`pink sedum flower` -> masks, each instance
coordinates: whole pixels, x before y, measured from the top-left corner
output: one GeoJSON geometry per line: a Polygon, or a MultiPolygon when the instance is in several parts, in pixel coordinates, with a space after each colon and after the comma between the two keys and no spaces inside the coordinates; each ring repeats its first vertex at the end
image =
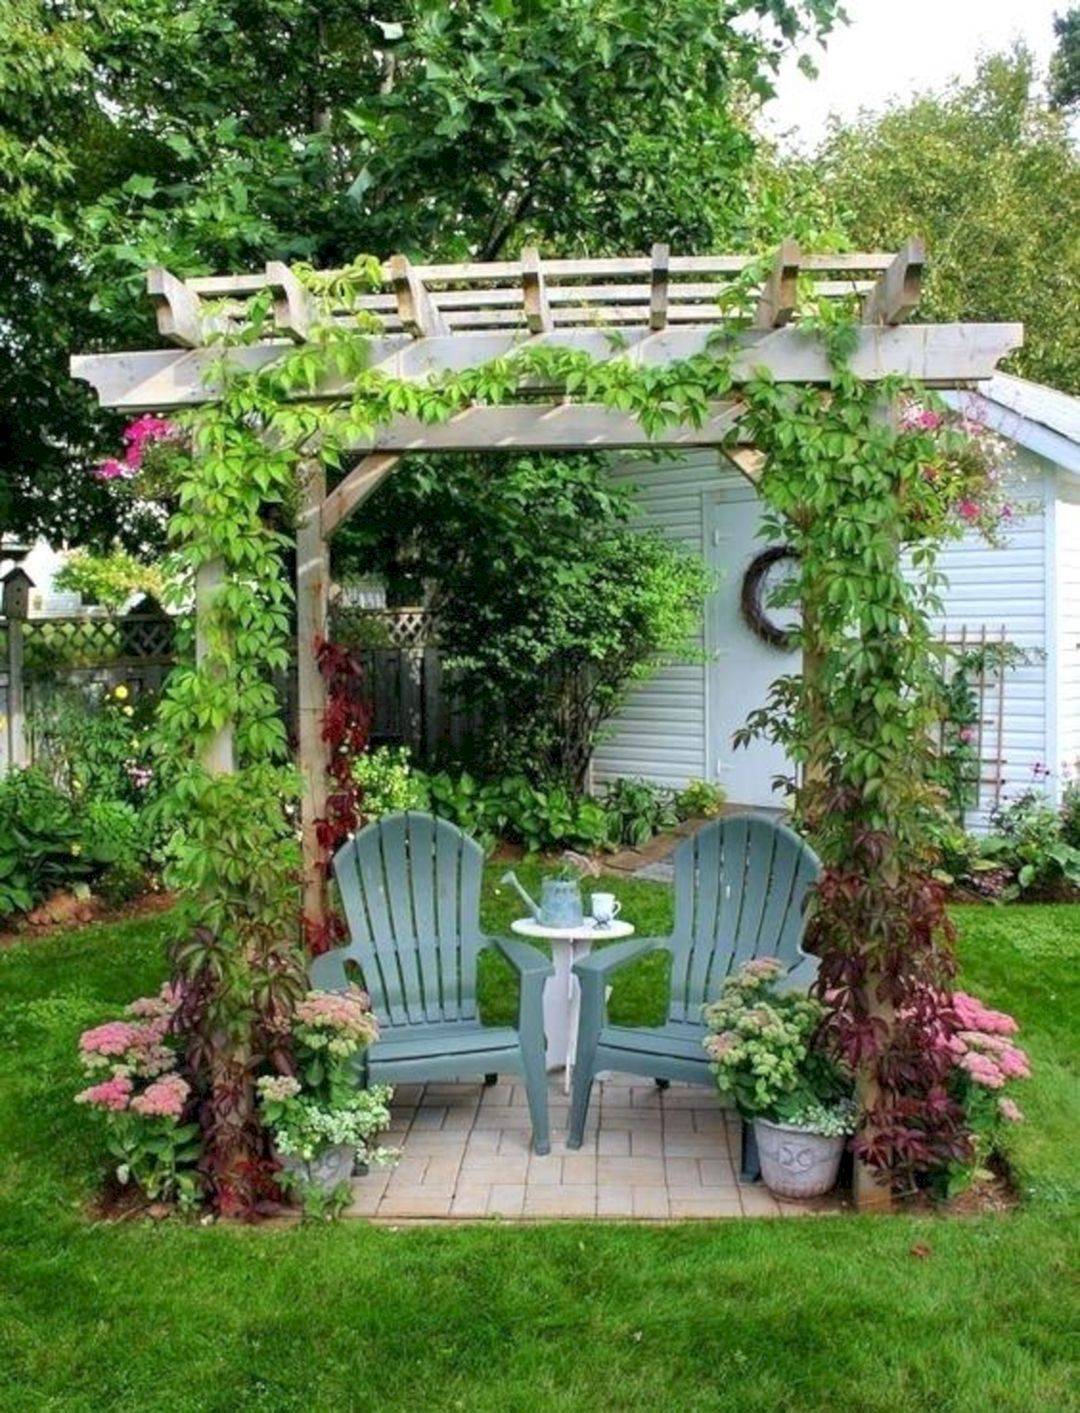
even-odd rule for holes
{"type": "Polygon", "coordinates": [[[975,997],[963,992],[955,992],[952,999],[954,1009],[962,1029],[982,1031],[990,1034],[1011,1035],[1017,1033],[1018,1025],[1014,1018],[1004,1013],[990,1009],[975,997]]]}
{"type": "Polygon", "coordinates": [[[742,969],[743,974],[767,980],[771,980],[780,977],[786,970],[784,963],[777,958],[771,957],[761,957],[753,960],[745,964],[742,969]]]}
{"type": "Polygon", "coordinates": [[[138,1025],[124,1021],[111,1021],[86,1031],[80,1036],[79,1047],[83,1056],[100,1056],[109,1057],[122,1055],[135,1044],[143,1028],[138,1025]]]}
{"type": "Polygon", "coordinates": [[[143,1093],[131,1100],[130,1109],[146,1117],[166,1117],[175,1119],[180,1117],[190,1092],[190,1087],[183,1078],[175,1074],[170,1074],[149,1085],[143,1093]]]}
{"type": "Polygon", "coordinates": [[[112,1112],[121,1112],[128,1108],[133,1086],[131,1079],[123,1075],[116,1075],[108,1080],[85,1089],[75,1096],[75,1102],[88,1104],[112,1112]]]}
{"type": "Polygon", "coordinates": [[[974,1082],[991,1089],[1001,1089],[1006,1081],[1005,1075],[996,1063],[987,1056],[975,1051],[970,1051],[958,1061],[960,1066],[966,1071],[974,1082]]]}

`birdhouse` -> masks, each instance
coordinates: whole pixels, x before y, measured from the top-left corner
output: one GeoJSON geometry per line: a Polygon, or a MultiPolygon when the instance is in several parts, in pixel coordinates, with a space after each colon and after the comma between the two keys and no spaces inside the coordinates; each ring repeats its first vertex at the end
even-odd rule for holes
{"type": "Polygon", "coordinates": [[[3,576],[2,610],[5,617],[23,619],[28,616],[30,590],[34,587],[33,581],[23,568],[16,566],[3,576]]]}

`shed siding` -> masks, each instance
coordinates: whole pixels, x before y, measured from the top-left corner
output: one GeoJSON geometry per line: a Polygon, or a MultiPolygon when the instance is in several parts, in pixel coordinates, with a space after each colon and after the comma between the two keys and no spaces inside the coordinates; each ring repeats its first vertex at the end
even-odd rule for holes
{"type": "Polygon", "coordinates": [[[1064,766],[1075,775],[1080,769],[1080,486],[1062,476],[1055,512],[1055,591],[1057,628],[1056,641],[1058,759],[1049,762],[1059,780],[1064,766]]]}
{"type": "MultiPolygon", "coordinates": [[[[706,776],[705,668],[703,662],[667,665],[633,693],[593,756],[593,782],[600,783],[622,776],[639,777],[662,786],[680,788],[690,779],[706,776]]],[[[703,554],[703,494],[740,481],[741,475],[717,452],[704,449],[664,462],[623,458],[612,464],[612,479],[633,483],[640,512],[635,522],[643,528],[654,528],[688,550],[703,554]]],[[[704,639],[699,631],[696,644],[700,650],[704,639]]]]}
{"type": "MultiPolygon", "coordinates": [[[[1015,461],[1019,479],[1012,489],[1013,498],[1029,512],[1015,519],[1001,547],[990,547],[976,534],[943,547],[938,564],[949,581],[943,594],[944,612],[936,621],[936,629],[954,639],[966,627],[969,637],[978,635],[983,626],[995,637],[1004,625],[1006,640],[1032,653],[1033,661],[1007,671],[1004,686],[1004,711],[1001,731],[1002,797],[1007,800],[1032,783],[1034,767],[1046,763],[1052,748],[1047,685],[1049,664],[1044,656],[1048,626],[1047,503],[1053,496],[1053,476],[1041,459],[1019,450],[1015,461]]],[[[994,774],[992,759],[997,753],[997,702],[993,690],[987,692],[983,729],[985,775],[994,774]]],[[[965,824],[976,830],[985,828],[993,805],[993,791],[983,784],[979,808],[969,812],[965,824]]]]}
{"type": "MultiPolygon", "coordinates": [[[[1055,478],[1043,460],[1021,450],[1016,461],[1022,480],[1015,493],[1030,512],[1015,520],[1002,547],[993,550],[974,534],[944,548],[939,563],[949,581],[937,630],[956,637],[965,626],[970,637],[985,627],[993,635],[1004,625],[1007,640],[1033,651],[1036,660],[1007,674],[1001,741],[1005,798],[1030,784],[1035,764],[1047,762],[1054,751],[1052,713],[1048,712],[1048,662],[1037,655],[1046,648],[1048,626],[1047,500],[1053,498],[1055,478]]],[[[691,777],[708,777],[706,734],[706,673],[702,665],[669,666],[632,695],[594,757],[594,779],[598,784],[619,776],[637,776],[665,786],[680,786],[691,777]]],[[[627,459],[613,464],[612,477],[631,481],[637,488],[641,526],[654,527],[689,549],[703,553],[704,496],[722,486],[740,483],[740,473],[717,453],[702,450],[674,462],[651,463],[627,459]]],[[[1080,503],[1058,503],[1062,564],[1059,595],[1070,599],[1070,609],[1059,608],[1059,654],[1063,674],[1058,704],[1059,742],[1075,756],[1080,754],[1080,629],[1080,503]]],[[[997,753],[996,699],[988,692],[985,755],[997,753]]],[[[985,785],[980,807],[968,816],[969,827],[984,828],[993,800],[985,785]]]]}

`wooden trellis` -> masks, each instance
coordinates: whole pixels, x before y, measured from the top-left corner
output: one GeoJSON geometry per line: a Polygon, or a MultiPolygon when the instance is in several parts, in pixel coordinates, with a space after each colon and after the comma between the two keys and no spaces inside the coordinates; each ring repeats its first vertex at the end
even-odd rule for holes
{"type": "MultiPolygon", "coordinates": [[[[726,315],[725,296],[749,259],[742,255],[678,256],[658,243],[647,257],[545,260],[529,248],[517,260],[415,265],[399,254],[382,266],[382,288],[360,298],[359,306],[382,321],[382,330],[369,338],[369,365],[396,379],[420,379],[483,365],[532,341],[575,349],[602,360],[618,356],[640,366],[663,366],[706,352],[726,315]]],[[[321,723],[326,699],[312,649],[326,631],[329,581],[328,537],[374,491],[405,451],[616,450],[637,447],[721,446],[742,412],[737,395],[710,405],[699,426],[671,426],[651,437],[630,413],[569,401],[538,388],[512,406],[472,406],[444,423],[430,425],[400,416],[355,448],[357,463],[328,495],[323,467],[315,459],[304,464],[297,541],[300,761],[304,777],[305,911],[314,918],[324,909],[314,823],[325,811],[325,783],[321,723]]],[[[731,348],[735,384],[766,368],[777,382],[826,384],[833,374],[825,348],[794,323],[800,276],[826,299],[855,294],[861,301],[862,325],[849,361],[853,373],[870,382],[899,373],[938,387],[959,387],[989,377],[1003,357],[1023,342],[1019,324],[905,324],[916,309],[925,255],[917,239],[894,253],[808,254],[786,239],[756,293],[753,326],[735,335],[731,348]]],[[[242,318],[242,302],[267,288],[273,293],[273,334],[255,343],[227,348],[224,355],[236,369],[258,369],[309,338],[324,314],[288,267],[273,261],[258,273],[180,279],[159,268],[147,277],[160,332],[173,348],[75,357],[71,372],[94,386],[103,405],[120,410],[162,412],[215,398],[212,365],[223,356],[219,337],[242,318]]],[[[210,768],[231,769],[231,742],[226,730],[206,753],[210,768]]],[[[328,376],[305,400],[332,400],[348,392],[345,380],[328,376]]],[[[211,564],[201,574],[197,598],[204,607],[220,582],[220,570],[211,564]]],[[[354,304],[329,316],[354,322],[354,304]]]]}

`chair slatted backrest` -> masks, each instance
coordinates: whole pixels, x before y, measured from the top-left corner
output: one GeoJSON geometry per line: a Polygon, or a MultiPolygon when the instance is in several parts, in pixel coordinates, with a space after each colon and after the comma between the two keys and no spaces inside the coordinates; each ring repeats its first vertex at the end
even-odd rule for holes
{"type": "Polygon", "coordinates": [[[334,871],[351,934],[346,953],[357,961],[380,1023],[386,1026],[469,1020],[477,1015],[476,988],[477,955],[484,942],[479,918],[483,855],[481,848],[453,824],[420,812],[390,814],[363,829],[334,855],[334,871]]]}
{"type": "Polygon", "coordinates": [[[791,966],[799,959],[807,891],[820,872],[820,864],[810,847],[791,830],[761,817],[745,815],[727,817],[708,825],[678,847],[675,857],[675,922],[672,937],[672,994],[669,1018],[674,1021],[698,1022],[704,1002],[715,998],[726,976],[751,958],[774,955],[791,966]]]}

